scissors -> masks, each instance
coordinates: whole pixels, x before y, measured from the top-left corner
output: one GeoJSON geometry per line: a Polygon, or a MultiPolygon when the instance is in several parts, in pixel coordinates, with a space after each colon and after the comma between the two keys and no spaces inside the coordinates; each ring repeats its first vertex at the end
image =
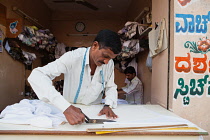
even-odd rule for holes
{"type": "Polygon", "coordinates": [[[91,119],[87,116],[81,111],[84,115],[85,117],[85,122],[88,123],[99,124],[103,124],[105,122],[117,122],[113,120],[103,119],[91,119]]]}

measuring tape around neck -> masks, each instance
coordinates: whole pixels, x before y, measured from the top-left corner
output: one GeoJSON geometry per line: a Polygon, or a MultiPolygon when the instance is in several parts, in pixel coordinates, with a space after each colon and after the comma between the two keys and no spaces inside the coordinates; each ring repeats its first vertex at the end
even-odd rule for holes
{"type": "MultiPolygon", "coordinates": [[[[82,68],[80,75],[80,81],[76,94],[74,99],[74,103],[76,103],[79,95],[82,83],[84,75],[84,71],[85,67],[86,56],[88,48],[87,48],[83,59],[82,68]]],[[[100,74],[102,78],[102,94],[104,94],[105,90],[105,85],[104,78],[103,69],[102,71],[101,69],[100,74]]]]}
{"type": "Polygon", "coordinates": [[[84,70],[85,66],[86,56],[88,48],[87,48],[83,59],[82,68],[80,75],[80,81],[76,94],[74,99],[74,103],[76,103],[79,95],[82,83],[84,74],[84,70]]]}
{"type": "Polygon", "coordinates": [[[101,70],[100,73],[102,80],[102,93],[104,96],[105,92],[105,88],[104,77],[103,70],[101,70]]]}

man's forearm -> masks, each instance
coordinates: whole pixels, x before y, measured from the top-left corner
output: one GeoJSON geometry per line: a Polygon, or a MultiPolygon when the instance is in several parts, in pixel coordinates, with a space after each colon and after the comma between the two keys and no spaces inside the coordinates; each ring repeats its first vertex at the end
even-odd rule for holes
{"type": "Polygon", "coordinates": [[[119,89],[118,94],[127,94],[125,91],[121,90],[120,91],[119,89]]]}

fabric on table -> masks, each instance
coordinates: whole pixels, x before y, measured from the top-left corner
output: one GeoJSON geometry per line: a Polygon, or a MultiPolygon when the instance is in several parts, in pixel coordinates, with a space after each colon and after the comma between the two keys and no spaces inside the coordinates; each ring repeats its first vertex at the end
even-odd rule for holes
{"type": "Polygon", "coordinates": [[[44,102],[40,100],[33,100],[23,99],[18,103],[11,105],[8,106],[1,112],[0,117],[0,123],[20,124],[25,124],[34,126],[39,127],[48,128],[52,128],[56,127],[64,122],[68,122],[67,121],[65,117],[61,111],[52,105],[44,102]]]}

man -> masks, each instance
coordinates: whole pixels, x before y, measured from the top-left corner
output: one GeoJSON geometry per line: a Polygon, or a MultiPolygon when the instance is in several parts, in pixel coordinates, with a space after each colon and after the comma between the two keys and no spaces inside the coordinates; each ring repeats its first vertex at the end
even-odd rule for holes
{"type": "Polygon", "coordinates": [[[91,47],[85,48],[80,48],[76,50],[68,52],[55,61],[50,63],[43,67],[39,67],[33,70],[31,74],[28,79],[29,82],[39,98],[40,99],[45,101],[49,101],[61,110],[65,116],[67,120],[71,125],[80,124],[85,121],[85,117],[79,108],[76,107],[70,104],[72,103],[76,103],[88,105],[91,104],[96,104],[101,102],[102,94],[104,91],[106,95],[104,106],[98,115],[102,115],[105,114],[107,118],[111,118],[114,119],[118,117],[112,110],[111,107],[116,109],[117,103],[117,93],[116,86],[114,82],[114,64],[112,59],[116,57],[121,51],[121,47],[122,47],[120,38],[117,33],[109,30],[103,30],[98,33],[91,47]],[[62,72],[64,75],[64,79],[63,96],[52,86],[52,81],[55,77],[60,75],[62,72]]]}
{"type": "Polygon", "coordinates": [[[129,105],[130,104],[143,104],[143,87],[142,83],[138,77],[136,76],[136,72],[134,68],[135,67],[130,66],[125,69],[124,73],[126,77],[126,78],[128,81],[127,85],[121,89],[118,90],[118,99],[123,99],[127,101],[129,105]]]}

